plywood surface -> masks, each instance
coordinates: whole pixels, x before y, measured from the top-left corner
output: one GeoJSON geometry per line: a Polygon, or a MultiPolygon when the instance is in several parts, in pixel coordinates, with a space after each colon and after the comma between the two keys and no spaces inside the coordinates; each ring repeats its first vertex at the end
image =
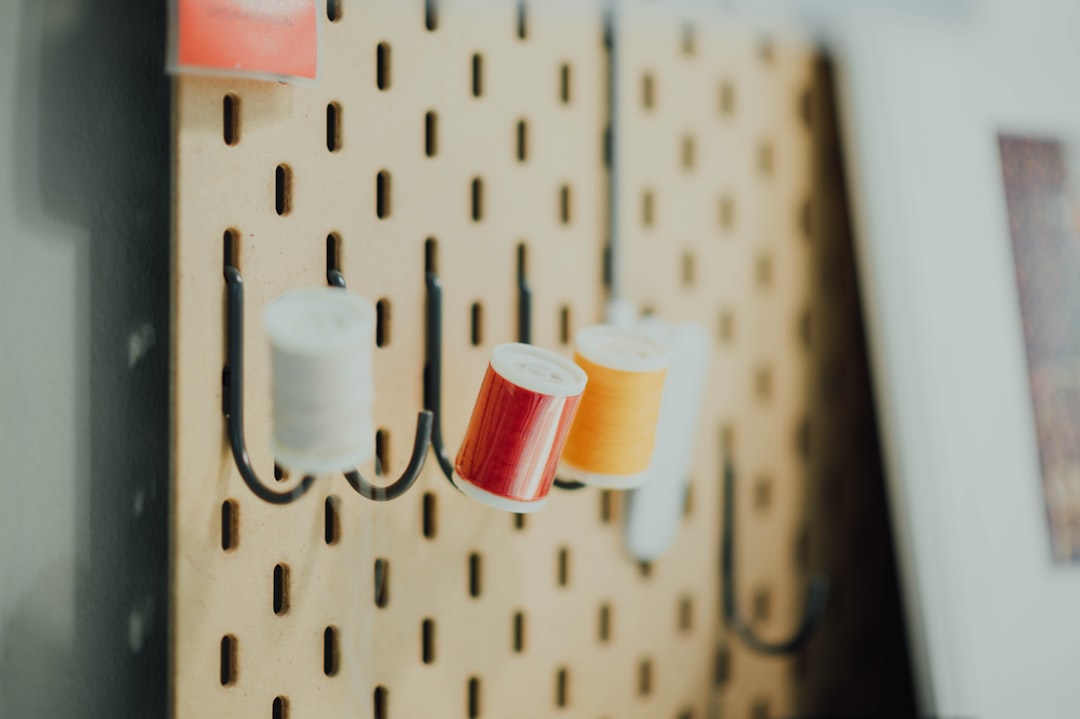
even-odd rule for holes
{"type": "Polygon", "coordinates": [[[807,524],[805,434],[812,403],[811,358],[805,338],[812,303],[812,245],[808,236],[815,139],[805,109],[813,83],[813,49],[799,38],[772,36],[705,14],[692,18],[642,3],[624,3],[612,28],[616,46],[615,105],[609,105],[609,60],[600,3],[529,2],[523,22],[513,2],[441,2],[431,30],[423,3],[351,1],[325,20],[322,77],[317,87],[186,77],[175,81],[173,448],[171,590],[172,712],[177,718],[235,716],[326,717],[687,717],[784,715],[799,706],[793,662],[758,658],[728,639],[719,624],[720,450],[732,451],[739,464],[740,600],[764,634],[785,634],[798,619],[807,568],[798,551],[807,524]],[[224,237],[231,232],[246,286],[247,436],[256,469],[270,483],[268,349],[259,318],[267,300],[290,289],[324,284],[328,246],[338,248],[349,288],[385,305],[384,344],[376,350],[376,412],[391,477],[404,468],[422,398],[425,246],[434,246],[444,290],[444,432],[452,452],[460,442],[492,346],[516,338],[516,252],[524,244],[533,296],[533,342],[569,354],[568,334],[601,318],[610,199],[603,138],[615,112],[617,275],[622,294],[669,317],[699,319],[715,336],[714,369],[683,527],[671,553],[648,567],[631,561],[622,545],[618,493],[557,493],[543,513],[521,518],[472,502],[448,485],[432,458],[414,489],[396,502],[375,505],[354,494],[341,477],[322,477],[310,495],[287,507],[268,506],[249,494],[231,461],[221,409],[221,378],[225,355],[224,237]],[[278,166],[288,179],[283,195],[276,190],[278,166]],[[222,538],[225,504],[235,520],[222,538]],[[222,638],[233,650],[222,673],[222,638]],[[328,144],[327,109],[338,122],[328,144]],[[275,598],[275,571],[288,576],[275,598]],[[226,133],[226,97],[235,123],[226,133]]]}

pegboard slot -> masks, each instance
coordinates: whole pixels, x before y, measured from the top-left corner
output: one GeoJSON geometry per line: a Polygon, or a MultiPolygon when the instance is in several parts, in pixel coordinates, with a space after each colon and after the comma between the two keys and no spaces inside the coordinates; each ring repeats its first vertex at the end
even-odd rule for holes
{"type": "Polygon", "coordinates": [[[334,495],[326,496],[324,507],[324,540],[327,546],[337,545],[341,537],[340,499],[334,495]]]}
{"type": "Polygon", "coordinates": [[[281,616],[287,613],[289,609],[290,570],[287,564],[280,563],[275,566],[273,573],[273,610],[275,615],[281,616]]]}
{"type": "Polygon", "coordinates": [[[383,427],[377,430],[375,438],[375,455],[376,459],[375,472],[376,476],[384,476],[390,472],[390,440],[389,431],[383,427]]]}
{"type": "Polygon", "coordinates": [[[527,7],[525,0],[518,0],[516,9],[517,13],[517,22],[516,26],[518,39],[524,40],[528,38],[527,7]]]}
{"type": "Polygon", "coordinates": [[[240,100],[236,95],[230,93],[223,96],[223,140],[227,146],[232,146],[238,143],[240,138],[239,131],[239,122],[240,100]]]}
{"type": "Polygon", "coordinates": [[[390,577],[390,567],[389,560],[382,558],[377,558],[374,564],[374,600],[377,607],[384,608],[389,605],[390,595],[389,587],[390,577]]]}
{"type": "Polygon", "coordinates": [[[331,152],[338,152],[341,148],[341,106],[337,103],[332,103],[327,104],[326,113],[326,137],[327,149],[331,152]]]}
{"type": "Polygon", "coordinates": [[[222,637],[220,641],[220,667],[219,678],[221,686],[230,686],[235,684],[237,679],[237,657],[238,659],[237,638],[230,634],[222,637]]]}
{"type": "Polygon", "coordinates": [[[481,698],[480,694],[481,688],[481,683],[479,677],[469,677],[467,684],[467,715],[469,719],[478,719],[481,715],[481,698]]]}
{"type": "Polygon", "coordinates": [[[734,114],[735,110],[735,87],[732,81],[728,80],[723,80],[720,84],[718,93],[719,97],[718,106],[719,104],[719,111],[722,116],[730,116],[734,114]]]}
{"type": "Polygon", "coordinates": [[[221,510],[221,546],[224,551],[232,551],[237,547],[238,541],[238,526],[239,510],[236,500],[229,499],[222,503],[221,510]]]}
{"type": "Polygon", "coordinates": [[[647,658],[640,661],[638,672],[638,685],[637,687],[638,695],[643,697],[651,695],[653,690],[652,661],[647,658]]]}
{"type": "Polygon", "coordinates": [[[571,67],[568,63],[564,63],[560,66],[559,75],[559,95],[561,103],[565,105],[571,103],[571,67]]]}
{"type": "Polygon", "coordinates": [[[641,86],[642,107],[647,110],[653,109],[655,105],[655,80],[652,74],[647,72],[643,74],[641,86]]]}
{"type": "Polygon", "coordinates": [[[765,512],[772,506],[773,482],[769,475],[763,474],[756,479],[754,487],[754,508],[759,512],[765,512]]]}
{"type": "Polygon", "coordinates": [[[757,46],[759,59],[764,63],[771,64],[775,58],[775,51],[773,38],[767,34],[762,34],[759,38],[757,46]]]}
{"type": "Polygon", "coordinates": [[[605,644],[611,640],[612,630],[611,609],[610,605],[605,603],[600,606],[598,614],[598,641],[605,644]]]}
{"type": "Polygon", "coordinates": [[[513,522],[515,530],[521,531],[525,529],[527,525],[527,515],[523,513],[516,513],[513,518],[513,522]]]}
{"type": "Polygon", "coordinates": [[[612,520],[613,510],[614,494],[612,490],[603,490],[599,493],[600,519],[601,524],[610,524],[612,520]]]}
{"type": "Polygon", "coordinates": [[[561,667],[556,671],[555,694],[555,705],[559,708],[564,708],[568,706],[569,700],[569,676],[568,671],[565,667],[561,667]]]}
{"type": "Polygon", "coordinates": [[[693,288],[695,281],[695,269],[697,265],[694,254],[691,250],[687,250],[682,254],[681,273],[681,283],[684,288],[693,288]]]}
{"type": "Polygon", "coordinates": [[[523,612],[518,611],[514,613],[512,622],[513,628],[512,632],[513,638],[512,646],[515,653],[522,653],[525,649],[525,617],[523,612]]]}
{"type": "Polygon", "coordinates": [[[735,221],[735,203],[732,197],[725,195],[719,199],[719,224],[722,229],[726,231],[730,231],[734,229],[735,221]]]}
{"type": "Polygon", "coordinates": [[[290,166],[283,164],[279,164],[275,171],[275,210],[278,216],[283,216],[288,215],[292,207],[292,172],[290,166]]]}
{"type": "Polygon", "coordinates": [[[570,224],[571,220],[571,187],[565,184],[560,187],[559,194],[559,215],[561,224],[566,225],[570,224]]]}
{"type": "Polygon", "coordinates": [[[566,547],[561,547],[558,552],[557,565],[557,583],[559,587],[567,587],[569,583],[569,574],[570,570],[569,563],[569,549],[566,547]]]}
{"type": "Polygon", "coordinates": [[[324,631],[323,636],[323,671],[326,676],[331,677],[338,674],[340,667],[340,652],[338,630],[335,626],[327,626],[324,631]]]}
{"type": "Polygon", "coordinates": [[[437,0],[425,0],[424,4],[425,24],[426,31],[433,32],[438,29],[438,4],[437,0]]]}
{"type": "Polygon", "coordinates": [[[388,346],[390,342],[391,323],[391,311],[390,300],[387,298],[380,298],[376,304],[376,346],[380,348],[388,346]]]}
{"type": "Polygon", "coordinates": [[[758,164],[760,173],[765,177],[769,177],[773,174],[774,162],[774,149],[771,141],[765,139],[758,148],[758,164]]]}
{"type": "Polygon", "coordinates": [[[429,618],[423,620],[421,627],[421,659],[424,664],[432,664],[435,660],[435,623],[433,619],[429,618]]]}
{"type": "Polygon", "coordinates": [[[430,540],[435,538],[437,531],[437,495],[432,492],[425,492],[422,499],[422,533],[425,538],[430,540]]]}
{"type": "Polygon", "coordinates": [[[272,719],[289,719],[289,702],[287,697],[283,696],[277,696],[272,703],[272,719]]]}
{"type": "Polygon", "coordinates": [[[376,216],[380,219],[385,219],[389,217],[391,213],[391,201],[392,197],[391,176],[388,170],[383,170],[377,173],[376,180],[376,216]]]}
{"type": "Polygon", "coordinates": [[[559,340],[562,345],[567,346],[570,344],[571,334],[571,321],[570,317],[571,309],[569,305],[562,305],[559,312],[559,340]]]}
{"type": "Polygon", "coordinates": [[[469,555],[468,560],[468,587],[470,597],[479,598],[482,592],[482,558],[480,554],[474,552],[469,555]]]}
{"type": "Polygon", "coordinates": [[[425,113],[425,155],[428,157],[436,157],[438,150],[438,117],[436,112],[432,110],[425,113]]]}
{"type": "Polygon", "coordinates": [[[478,302],[471,304],[470,313],[470,342],[474,347],[479,346],[483,343],[483,305],[478,302]]]}
{"type": "Polygon", "coordinates": [[[386,42],[381,42],[377,45],[376,52],[376,86],[381,91],[385,91],[389,89],[391,85],[391,59],[392,51],[390,45],[386,42]]]}
{"type": "Polygon", "coordinates": [[[799,115],[807,129],[813,129],[813,88],[806,88],[799,99],[799,115]]]}
{"type": "Polygon", "coordinates": [[[751,613],[752,617],[755,622],[766,622],[771,618],[772,612],[772,593],[771,588],[764,586],[758,588],[754,591],[751,606],[751,613]]]}
{"type": "Polygon", "coordinates": [[[683,169],[687,171],[693,170],[696,162],[696,143],[695,138],[691,135],[685,135],[682,140],[681,147],[681,164],[683,169]]]}
{"type": "Polygon", "coordinates": [[[715,688],[721,688],[726,685],[730,677],[730,651],[726,646],[722,646],[717,649],[715,653],[713,675],[713,684],[715,688]]]}
{"type": "Polygon", "coordinates": [[[472,56],[471,62],[472,76],[472,81],[471,88],[473,97],[478,98],[482,96],[484,91],[483,70],[484,60],[481,54],[477,53],[472,56]]]}
{"type": "Polygon", "coordinates": [[[691,21],[684,21],[682,25],[681,48],[683,55],[689,57],[693,57],[696,52],[696,42],[694,26],[691,21]]]}
{"type": "Polygon", "coordinates": [[[693,600],[690,596],[685,596],[680,599],[679,604],[677,625],[679,633],[687,633],[692,630],[693,618],[693,600]]]}
{"type": "Polygon", "coordinates": [[[516,155],[519,162],[526,162],[528,155],[528,128],[526,119],[522,119],[517,122],[516,129],[516,155]]]}
{"type": "Polygon", "coordinates": [[[484,207],[483,205],[484,183],[482,178],[477,177],[472,179],[470,192],[471,202],[471,217],[474,222],[479,222],[483,219],[484,207]]]}
{"type": "Polygon", "coordinates": [[[386,687],[382,686],[377,686],[374,691],[373,696],[373,719],[389,719],[388,708],[388,691],[386,687]]]}
{"type": "Polygon", "coordinates": [[[735,335],[735,316],[733,311],[729,309],[725,309],[720,312],[718,327],[718,335],[719,339],[722,344],[729,344],[734,341],[735,335]]]}

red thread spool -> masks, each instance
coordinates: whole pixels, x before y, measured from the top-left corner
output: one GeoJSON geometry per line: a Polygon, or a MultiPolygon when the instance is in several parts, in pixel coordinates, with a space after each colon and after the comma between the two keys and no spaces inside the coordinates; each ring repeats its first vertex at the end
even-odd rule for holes
{"type": "Polygon", "coordinates": [[[519,343],[506,343],[494,348],[466,434],[455,463],[459,489],[472,498],[499,509],[521,513],[537,511],[544,506],[555,475],[556,467],[587,381],[586,373],[574,363],[550,351],[519,343]]]}

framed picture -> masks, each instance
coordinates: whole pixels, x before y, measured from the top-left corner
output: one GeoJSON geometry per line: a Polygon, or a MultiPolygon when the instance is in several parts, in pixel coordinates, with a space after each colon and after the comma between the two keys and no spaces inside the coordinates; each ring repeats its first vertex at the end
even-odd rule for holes
{"type": "Polygon", "coordinates": [[[1014,259],[1040,463],[1041,482],[1053,561],[1061,563],[1080,563],[1080,169],[1075,142],[1056,138],[1003,134],[999,138],[1005,194],[1014,259]]]}
{"type": "Polygon", "coordinates": [[[1076,657],[1080,647],[1080,341],[1080,96],[1071,77],[1080,63],[1080,9],[1041,3],[1039,8],[997,1],[978,4],[968,16],[930,22],[894,12],[889,17],[851,18],[838,34],[838,61],[849,191],[855,218],[860,277],[887,464],[890,499],[914,665],[924,712],[945,717],[1076,716],[1076,657]]]}

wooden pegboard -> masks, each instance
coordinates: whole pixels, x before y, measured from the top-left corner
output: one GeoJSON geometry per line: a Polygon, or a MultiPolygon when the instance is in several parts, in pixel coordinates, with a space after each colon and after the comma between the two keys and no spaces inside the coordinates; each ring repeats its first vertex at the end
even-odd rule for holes
{"type": "MultiPolygon", "coordinates": [[[[805,471],[797,440],[809,409],[809,355],[797,331],[809,307],[809,239],[799,219],[810,200],[812,135],[800,105],[811,89],[812,47],[796,36],[776,36],[716,15],[692,19],[651,3],[626,3],[619,15],[616,73],[617,196],[615,201],[620,283],[623,294],[666,316],[695,319],[710,329],[715,342],[712,378],[692,481],[695,504],[718,506],[722,455],[730,452],[736,467],[738,602],[764,637],[790,635],[800,618],[806,577],[795,561],[795,542],[800,530],[805,471]]],[[[786,661],[759,656],[724,636],[717,645],[717,708],[726,716],[788,716],[796,709],[786,661]]],[[[719,561],[713,544],[708,544],[714,573],[719,561]]]]}
{"type": "Polygon", "coordinates": [[[810,194],[812,135],[801,112],[811,82],[812,52],[804,42],[760,42],[760,35],[707,17],[688,18],[628,3],[614,28],[621,66],[616,77],[619,268],[624,294],[672,317],[697,317],[716,332],[716,365],[684,525],[670,554],[650,567],[631,562],[621,544],[621,495],[597,492],[557,493],[543,513],[519,519],[472,502],[451,488],[431,460],[412,492],[385,506],[361,500],[340,477],[323,477],[312,493],[289,507],[269,507],[250,495],[232,464],[221,413],[221,372],[225,360],[223,256],[228,235],[246,284],[247,438],[257,471],[270,479],[268,357],[260,313],[267,300],[290,289],[324,284],[328,249],[338,252],[350,288],[384,304],[384,345],[376,351],[377,417],[390,476],[404,467],[422,391],[424,248],[433,240],[444,289],[444,426],[448,447],[458,447],[492,346],[514,338],[517,247],[525,244],[534,299],[533,342],[568,353],[573,330],[601,318],[608,201],[603,139],[609,120],[609,65],[600,3],[530,2],[523,20],[514,2],[445,2],[430,16],[423,2],[333,2],[335,20],[325,19],[321,82],[315,87],[184,77],[175,84],[172,610],[172,709],[174,716],[371,717],[705,717],[720,704],[734,715],[786,714],[796,701],[789,665],[756,657],[721,638],[718,610],[719,441],[731,443],[741,467],[740,524],[742,604],[763,611],[762,632],[785,632],[800,606],[804,571],[792,551],[804,528],[799,437],[808,415],[810,360],[797,335],[810,303],[811,256],[803,222],[810,194]],[[652,109],[640,106],[645,71],[652,74],[652,109]],[[688,47],[683,21],[695,24],[688,47]]]}

